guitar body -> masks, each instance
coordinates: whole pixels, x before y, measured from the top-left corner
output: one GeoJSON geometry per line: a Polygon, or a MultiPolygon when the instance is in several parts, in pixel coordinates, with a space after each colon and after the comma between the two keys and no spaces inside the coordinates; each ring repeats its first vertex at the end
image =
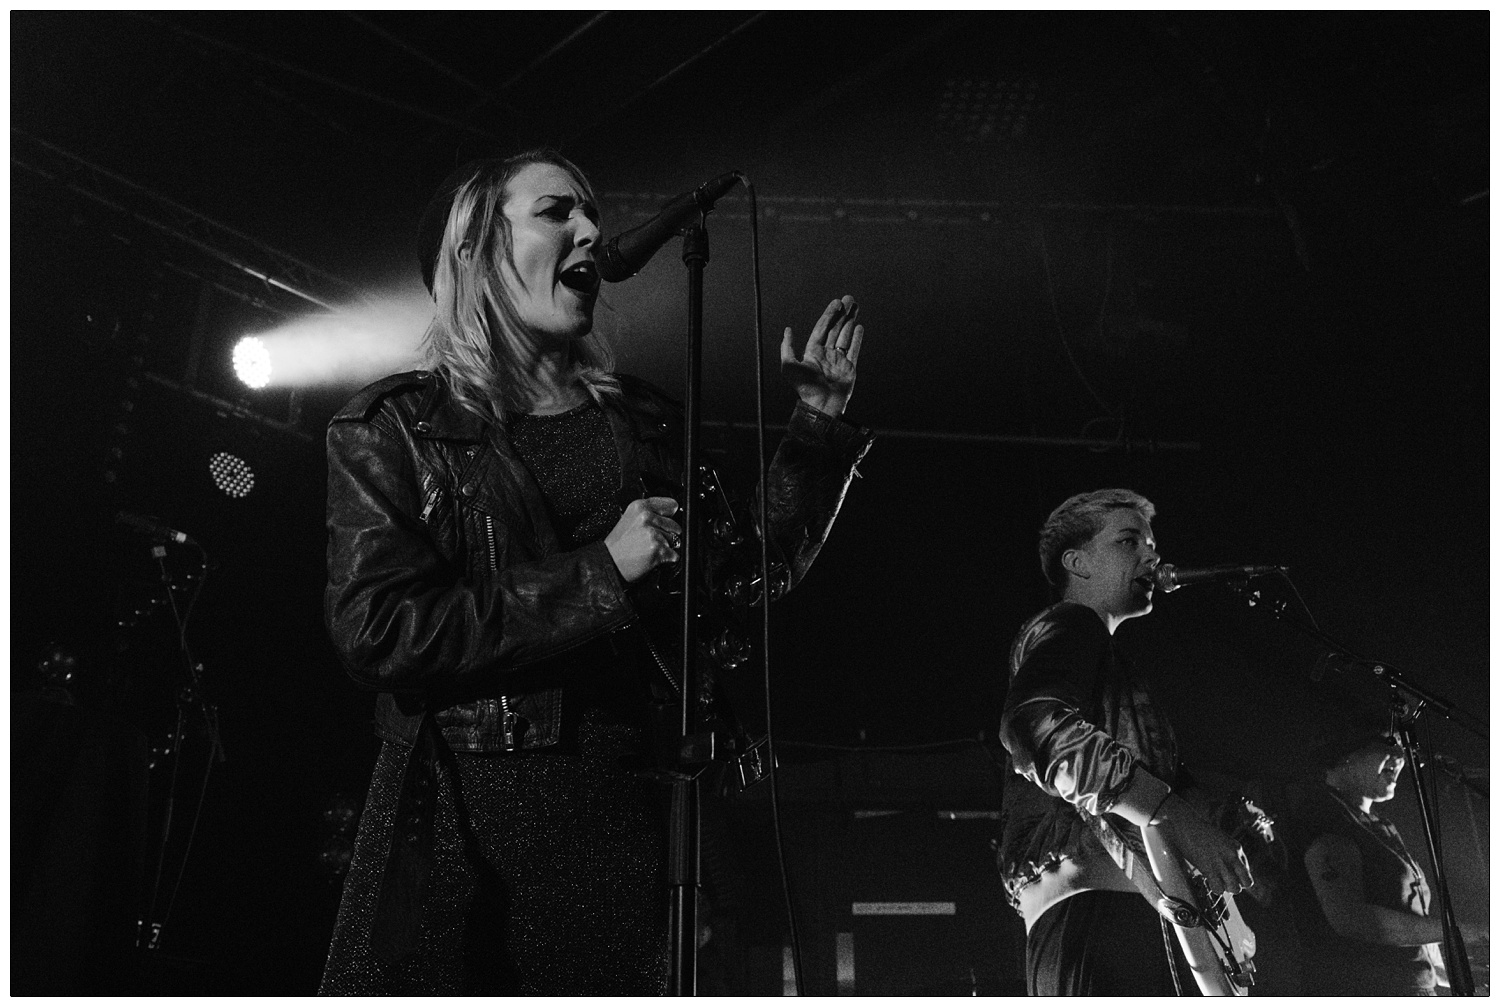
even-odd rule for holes
{"type": "Polygon", "coordinates": [[[1254,982],[1255,935],[1244,922],[1230,894],[1212,895],[1200,875],[1189,866],[1163,832],[1154,826],[1146,826],[1140,830],[1154,884],[1143,877],[1144,871],[1131,870],[1131,880],[1158,912],[1172,924],[1201,994],[1207,996],[1246,996],[1254,982]]]}

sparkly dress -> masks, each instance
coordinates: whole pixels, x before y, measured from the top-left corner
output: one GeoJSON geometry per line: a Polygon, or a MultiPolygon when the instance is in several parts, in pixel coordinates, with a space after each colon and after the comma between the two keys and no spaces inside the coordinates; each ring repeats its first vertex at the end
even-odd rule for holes
{"type": "MultiPolygon", "coordinates": [[[[509,753],[442,752],[437,772],[435,859],[417,949],[399,961],[384,960],[371,949],[369,936],[406,756],[405,746],[386,741],[377,760],[320,993],[334,995],[661,995],[667,987],[667,905],[665,875],[665,836],[660,787],[636,774],[645,754],[642,690],[631,671],[610,662],[605,649],[592,672],[565,684],[563,738],[555,748],[509,753]]],[[[607,417],[593,402],[553,416],[510,415],[509,437],[546,499],[563,550],[603,539],[618,518],[619,460],[607,417]]]]}

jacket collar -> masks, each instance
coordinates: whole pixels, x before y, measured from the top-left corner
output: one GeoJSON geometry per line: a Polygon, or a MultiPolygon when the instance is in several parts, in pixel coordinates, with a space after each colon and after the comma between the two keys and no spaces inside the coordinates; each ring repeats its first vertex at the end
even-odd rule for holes
{"type": "Polygon", "coordinates": [[[437,375],[429,372],[424,379],[425,388],[418,401],[413,429],[415,436],[425,439],[440,439],[467,442],[478,442],[484,439],[491,424],[458,404],[449,391],[445,382],[437,375]]]}

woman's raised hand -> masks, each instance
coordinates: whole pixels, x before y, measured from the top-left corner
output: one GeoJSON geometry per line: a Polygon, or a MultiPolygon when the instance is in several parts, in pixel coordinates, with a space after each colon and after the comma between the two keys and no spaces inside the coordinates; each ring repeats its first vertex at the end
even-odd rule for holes
{"type": "Polygon", "coordinates": [[[852,296],[846,295],[830,304],[815,324],[799,359],[793,347],[793,329],[786,327],[781,347],[781,370],[803,402],[831,416],[840,416],[852,394],[856,373],[856,365],[865,329],[858,322],[858,306],[852,296]]]}
{"type": "Polygon", "coordinates": [[[661,564],[675,562],[679,557],[677,547],[681,540],[681,526],[670,517],[680,509],[678,503],[672,497],[648,497],[633,501],[627,506],[617,523],[605,539],[605,543],[623,579],[632,584],[661,564]]]}

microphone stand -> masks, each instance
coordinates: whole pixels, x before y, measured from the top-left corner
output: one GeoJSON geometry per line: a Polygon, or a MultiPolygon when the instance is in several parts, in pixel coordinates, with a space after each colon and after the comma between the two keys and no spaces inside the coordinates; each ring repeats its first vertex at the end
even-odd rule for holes
{"type": "Polygon", "coordinates": [[[668,873],[670,892],[670,996],[696,995],[698,934],[697,899],[701,876],[700,798],[698,773],[688,767],[689,751],[698,728],[697,713],[699,690],[697,663],[698,590],[703,564],[698,532],[701,519],[699,504],[700,488],[701,377],[703,330],[703,270],[710,258],[705,212],[700,212],[698,220],[684,229],[682,259],[688,271],[688,299],[685,412],[683,539],[682,561],[684,572],[681,664],[681,735],[677,756],[679,767],[672,775],[668,873]]]}
{"type": "MultiPolygon", "coordinates": [[[[1476,719],[1456,708],[1452,702],[1430,692],[1388,664],[1360,658],[1322,631],[1299,620],[1285,617],[1286,601],[1272,598],[1266,608],[1273,616],[1323,644],[1352,663],[1368,666],[1374,675],[1389,685],[1399,741],[1413,770],[1412,776],[1426,843],[1433,867],[1434,884],[1442,917],[1444,957],[1451,993],[1455,996],[1474,996],[1475,988],[1467,953],[1453,907],[1436,824],[1436,812],[1421,772],[1422,766],[1411,730],[1425,708],[1431,707],[1480,738],[1487,739],[1487,731],[1476,719]]],[[[1232,588],[1244,597],[1251,607],[1258,607],[1263,600],[1261,592],[1237,585],[1232,588]]]]}

